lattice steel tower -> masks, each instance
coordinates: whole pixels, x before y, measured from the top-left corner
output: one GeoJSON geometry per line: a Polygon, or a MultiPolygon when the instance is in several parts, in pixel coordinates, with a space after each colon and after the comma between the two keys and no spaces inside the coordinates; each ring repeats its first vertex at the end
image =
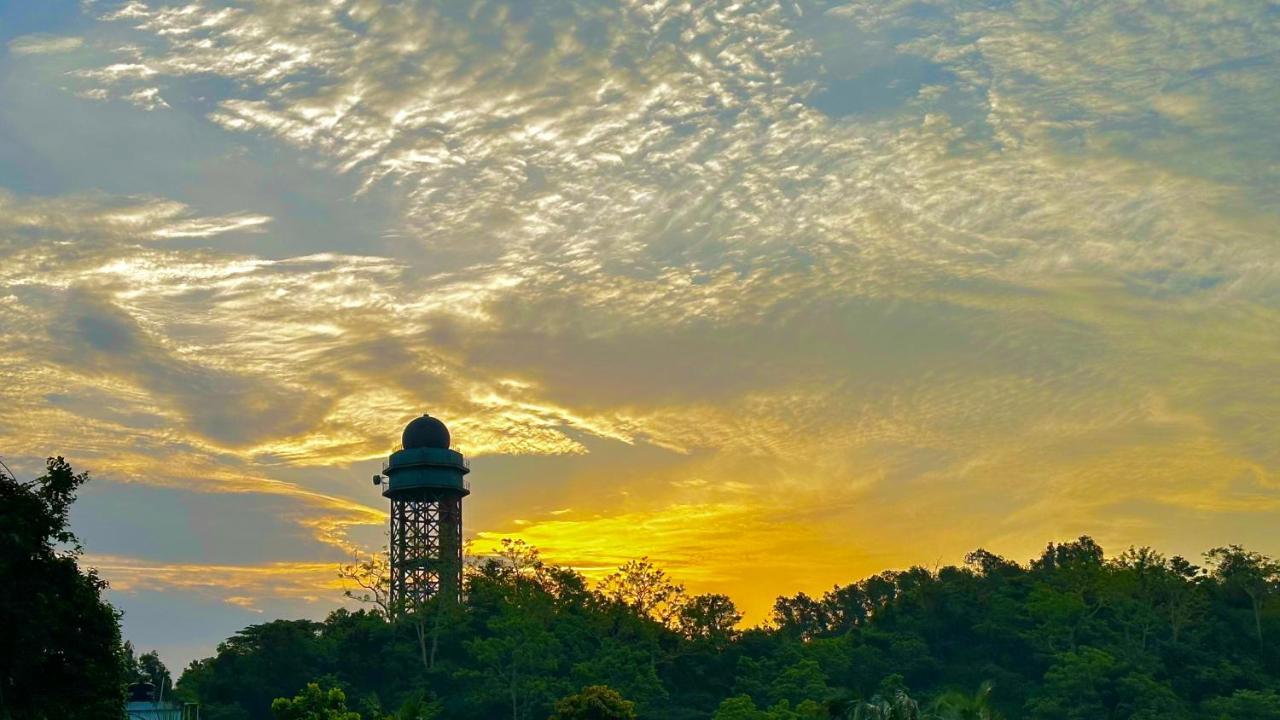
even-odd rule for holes
{"type": "Polygon", "coordinates": [[[374,477],[375,484],[383,484],[383,474],[386,478],[382,494],[391,501],[389,561],[391,572],[390,600],[394,609],[404,610],[441,593],[443,597],[459,599],[462,586],[462,498],[471,493],[464,477],[470,470],[462,455],[451,448],[449,431],[440,420],[425,414],[409,422],[403,433],[401,449],[393,452],[384,466],[382,475],[374,477]]]}

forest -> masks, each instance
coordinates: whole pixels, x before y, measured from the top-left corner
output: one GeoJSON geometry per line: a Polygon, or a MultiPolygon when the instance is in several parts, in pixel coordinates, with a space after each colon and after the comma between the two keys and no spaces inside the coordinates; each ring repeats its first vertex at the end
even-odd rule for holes
{"type": "MultiPolygon", "coordinates": [[[[1026,564],[975,549],[957,566],[886,571],[816,595],[779,596],[770,617],[757,627],[745,627],[730,597],[690,593],[647,559],[633,560],[595,584],[573,569],[555,566],[521,541],[505,541],[498,553],[469,560],[462,601],[438,598],[414,608],[388,605],[385,565],[377,558],[338,570],[351,584],[352,607],[335,609],[323,620],[277,620],[245,628],[184,670],[171,692],[200,704],[204,720],[347,720],[660,718],[729,720],[1025,718],[1029,720],[1280,720],[1280,564],[1239,546],[1213,548],[1194,560],[1136,547],[1109,555],[1089,537],[1049,545],[1026,564]]],[[[123,697],[123,683],[146,676],[167,685],[167,673],[152,653],[139,658],[120,640],[118,620],[96,594],[105,584],[88,570],[73,578],[79,548],[65,521],[76,487],[86,479],[56,457],[45,477],[25,485],[0,474],[0,579],[8,589],[0,622],[23,633],[0,641],[0,718],[61,718],[55,682],[81,675],[77,692],[123,697]],[[76,612],[37,601],[70,587],[85,604],[76,612]],[[77,668],[62,667],[59,643],[71,643],[77,668]]]]}
{"type": "Polygon", "coordinates": [[[536,549],[508,540],[496,556],[477,559],[469,570],[464,603],[437,602],[387,620],[382,570],[375,560],[345,571],[365,587],[355,595],[371,602],[365,611],[336,610],[322,622],[280,620],[246,628],[182,674],[178,691],[202,702],[208,719],[270,719],[272,702],[313,684],[340,693],[351,718],[512,718],[622,717],[733,720],[786,720],[806,718],[1024,718],[1039,720],[1220,718],[1234,720],[1280,718],[1280,586],[1276,562],[1239,547],[1213,548],[1199,564],[1138,547],[1110,557],[1088,536],[1048,547],[1027,565],[976,549],[961,566],[884,572],[812,597],[802,594],[778,598],[767,624],[744,630],[730,597],[690,594],[646,559],[631,562],[594,586],[573,570],[543,562],[536,549]],[[618,709],[583,715],[561,709],[587,700],[618,709]]]}

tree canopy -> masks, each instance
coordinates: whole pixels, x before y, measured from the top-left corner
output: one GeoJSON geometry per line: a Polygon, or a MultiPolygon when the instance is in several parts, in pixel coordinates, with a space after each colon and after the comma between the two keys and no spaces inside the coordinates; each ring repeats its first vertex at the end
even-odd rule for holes
{"type": "Polygon", "coordinates": [[[646,558],[630,562],[596,585],[569,569],[547,564],[536,550],[514,540],[469,568],[463,603],[426,604],[390,618],[365,576],[368,609],[336,611],[322,622],[282,620],[248,627],[183,673],[177,692],[204,703],[203,717],[268,720],[272,699],[291,697],[319,677],[343,691],[366,720],[425,706],[440,717],[527,720],[630,711],[638,718],[791,720],[833,718],[1174,720],[1273,717],[1280,702],[1280,651],[1271,638],[1280,637],[1280,572],[1270,558],[1235,546],[1209,550],[1203,565],[1136,547],[1109,558],[1091,538],[1085,538],[1051,545],[1025,565],[978,549],[961,565],[885,572],[812,596],[803,593],[778,598],[768,622],[755,628],[740,628],[741,614],[725,595],[692,595],[646,558]]]}
{"type": "Polygon", "coordinates": [[[555,704],[551,720],[636,720],[635,704],[626,700],[613,689],[603,685],[591,685],[581,691],[567,696],[559,700],[555,704]]]}

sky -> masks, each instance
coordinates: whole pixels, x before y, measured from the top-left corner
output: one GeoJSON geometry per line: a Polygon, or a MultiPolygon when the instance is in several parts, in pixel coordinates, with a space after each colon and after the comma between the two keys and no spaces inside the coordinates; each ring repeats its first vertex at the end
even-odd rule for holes
{"type": "Polygon", "coordinates": [[[179,668],[243,626],[279,617],[321,617],[343,601],[337,566],[383,545],[387,506],[370,482],[409,419],[426,411],[444,420],[474,469],[463,519],[476,553],[514,536],[592,577],[646,555],[694,592],[726,592],[758,623],[778,594],[813,593],[889,568],[956,563],[978,546],[1024,561],[1050,541],[1090,534],[1113,553],[1138,544],[1192,557],[1227,542],[1280,554],[1280,3],[1258,0],[491,1],[293,0],[0,2],[0,456],[23,478],[56,453],[93,474],[73,513],[74,527],[122,611],[125,636],[179,668]]]}

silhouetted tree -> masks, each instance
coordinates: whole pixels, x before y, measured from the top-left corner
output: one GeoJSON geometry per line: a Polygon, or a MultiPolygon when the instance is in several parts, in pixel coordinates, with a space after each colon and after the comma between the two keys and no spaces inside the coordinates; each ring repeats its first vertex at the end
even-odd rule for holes
{"type": "Polygon", "coordinates": [[[705,594],[691,597],[680,608],[677,614],[677,627],[687,638],[708,640],[722,644],[732,639],[736,633],[736,629],[743,617],[729,597],[721,594],[705,594]]]}
{"type": "Polygon", "coordinates": [[[671,624],[679,613],[684,601],[684,585],[672,581],[663,570],[656,567],[647,557],[627,562],[614,573],[604,578],[600,583],[599,590],[607,598],[635,609],[641,616],[648,616],[666,624],[671,624]]]}
{"type": "Polygon", "coordinates": [[[117,720],[123,713],[124,689],[129,680],[116,611],[100,597],[107,584],[93,571],[79,567],[81,548],[67,521],[77,490],[89,479],[87,473],[76,473],[62,457],[48,458],[44,475],[26,484],[0,471],[0,634],[0,719],[47,720],[75,717],[117,720]]]}

